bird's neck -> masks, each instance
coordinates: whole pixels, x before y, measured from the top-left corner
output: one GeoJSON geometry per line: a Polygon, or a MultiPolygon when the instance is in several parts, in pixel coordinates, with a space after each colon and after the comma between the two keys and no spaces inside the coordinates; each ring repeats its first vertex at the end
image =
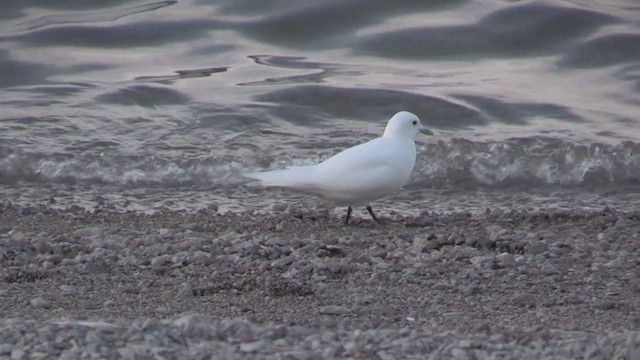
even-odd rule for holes
{"type": "Polygon", "coordinates": [[[409,138],[408,137],[397,133],[392,131],[385,131],[382,137],[385,138],[397,140],[402,140],[413,141],[413,139],[409,138]]]}

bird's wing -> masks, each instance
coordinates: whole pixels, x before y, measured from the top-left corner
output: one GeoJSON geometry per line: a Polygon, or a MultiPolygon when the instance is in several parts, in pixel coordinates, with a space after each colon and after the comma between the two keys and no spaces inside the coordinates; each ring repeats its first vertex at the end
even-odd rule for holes
{"type": "Polygon", "coordinates": [[[385,167],[396,164],[398,160],[404,158],[406,154],[400,153],[403,149],[398,147],[396,142],[383,138],[378,138],[368,142],[346,149],[321,163],[317,165],[323,172],[331,172],[336,174],[354,171],[364,171],[378,167],[385,167]]]}
{"type": "Polygon", "coordinates": [[[317,165],[317,172],[316,179],[326,187],[342,193],[372,193],[393,191],[402,186],[408,179],[412,170],[415,159],[415,147],[411,141],[406,144],[383,138],[379,138],[345,150],[317,165]]]}

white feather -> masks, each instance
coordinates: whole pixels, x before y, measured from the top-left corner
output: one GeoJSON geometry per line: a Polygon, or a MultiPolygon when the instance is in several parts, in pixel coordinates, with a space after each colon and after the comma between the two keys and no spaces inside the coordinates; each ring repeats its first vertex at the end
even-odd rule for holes
{"type": "Polygon", "coordinates": [[[401,188],[408,180],[415,164],[416,154],[414,139],[423,126],[415,115],[407,112],[399,112],[390,119],[382,137],[370,141],[347,149],[316,165],[310,166],[292,167],[281,170],[244,174],[249,177],[260,181],[262,186],[284,188],[318,195],[337,204],[354,206],[367,204],[374,200],[389,194],[401,188]]]}

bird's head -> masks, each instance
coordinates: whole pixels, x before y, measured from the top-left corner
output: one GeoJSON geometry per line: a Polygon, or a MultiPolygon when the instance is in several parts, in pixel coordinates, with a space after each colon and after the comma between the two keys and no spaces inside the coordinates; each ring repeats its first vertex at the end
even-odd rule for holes
{"type": "Polygon", "coordinates": [[[397,113],[389,120],[384,132],[383,137],[401,138],[405,138],[414,140],[419,133],[425,133],[423,134],[434,135],[429,129],[424,128],[418,117],[413,113],[405,111],[401,111],[397,113]]]}

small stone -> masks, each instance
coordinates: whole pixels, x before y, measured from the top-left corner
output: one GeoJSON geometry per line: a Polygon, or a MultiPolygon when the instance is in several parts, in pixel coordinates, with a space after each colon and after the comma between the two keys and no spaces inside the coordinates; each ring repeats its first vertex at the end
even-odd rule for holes
{"type": "Polygon", "coordinates": [[[481,289],[479,286],[471,285],[472,286],[465,287],[463,290],[463,294],[466,296],[472,296],[481,293],[481,289]]]}
{"type": "Polygon", "coordinates": [[[569,268],[574,264],[575,264],[577,259],[570,255],[566,255],[568,256],[563,256],[559,258],[555,259],[554,264],[564,269],[568,269],[569,268]]]}
{"type": "Polygon", "coordinates": [[[388,256],[388,252],[384,249],[382,248],[376,248],[370,251],[370,253],[371,257],[374,258],[373,260],[377,262],[375,259],[376,258],[384,259],[388,256]]]}
{"type": "Polygon", "coordinates": [[[546,252],[548,249],[548,244],[544,242],[537,242],[533,244],[530,244],[527,250],[527,253],[533,255],[537,255],[546,252]]]}
{"type": "Polygon", "coordinates": [[[290,351],[283,353],[283,357],[281,357],[285,359],[300,360],[308,360],[314,358],[314,354],[309,351],[302,350],[299,350],[295,351],[290,351]]]}
{"type": "Polygon", "coordinates": [[[514,305],[533,308],[537,305],[537,298],[534,294],[526,293],[515,295],[511,300],[514,305]]]}
{"type": "Polygon", "coordinates": [[[77,291],[76,287],[70,285],[62,284],[64,285],[60,285],[60,290],[61,290],[63,294],[68,295],[76,294],[77,292],[77,291]]]}
{"type": "Polygon", "coordinates": [[[74,259],[72,259],[64,258],[61,263],[62,266],[73,266],[77,264],[76,260],[74,259]]]}
{"type": "Polygon", "coordinates": [[[261,348],[265,345],[264,341],[257,341],[253,342],[247,343],[242,343],[240,346],[240,350],[243,352],[255,352],[261,348]]]}
{"type": "Polygon", "coordinates": [[[451,355],[452,355],[454,359],[467,359],[468,357],[468,355],[466,351],[462,349],[456,348],[455,348],[451,350],[451,355]]]}
{"type": "Polygon", "coordinates": [[[49,309],[51,305],[50,302],[45,299],[40,297],[36,297],[31,300],[30,303],[33,307],[43,309],[49,309]]]}
{"type": "Polygon", "coordinates": [[[22,349],[18,348],[14,348],[11,352],[11,359],[14,360],[19,360],[26,359],[27,357],[25,353],[22,349]]]}
{"type": "Polygon", "coordinates": [[[368,254],[362,251],[355,250],[357,251],[352,252],[351,258],[354,263],[367,264],[372,264],[373,262],[372,257],[368,254]]]}
{"type": "Polygon", "coordinates": [[[108,268],[108,265],[104,258],[98,257],[94,257],[96,258],[90,258],[82,267],[83,271],[95,272],[104,269],[108,268]]]}
{"type": "Polygon", "coordinates": [[[117,352],[119,356],[125,359],[135,359],[136,357],[136,352],[134,349],[130,348],[121,348],[117,350],[117,352]]]}
{"type": "Polygon", "coordinates": [[[171,232],[172,234],[172,230],[165,228],[160,228],[162,229],[158,229],[157,232],[159,236],[165,236],[170,235],[171,232]]]}
{"type": "Polygon", "coordinates": [[[516,262],[515,258],[512,254],[508,253],[505,252],[500,254],[496,256],[497,263],[503,267],[505,267],[510,268],[515,266],[516,262]]]}
{"type": "Polygon", "coordinates": [[[480,236],[476,241],[478,247],[482,248],[491,249],[495,247],[496,243],[495,239],[491,239],[490,237],[482,236],[480,236]]]}
{"type": "Polygon", "coordinates": [[[157,308],[153,311],[158,315],[162,315],[165,316],[170,314],[172,310],[165,306],[162,306],[157,308]]]}
{"type": "Polygon", "coordinates": [[[436,248],[436,243],[432,240],[428,240],[427,238],[415,236],[413,240],[413,246],[412,244],[413,251],[414,253],[418,253],[427,252],[436,248]]]}
{"type": "Polygon", "coordinates": [[[151,261],[151,265],[154,266],[164,266],[168,265],[172,263],[172,256],[168,254],[163,254],[165,255],[161,255],[154,257],[151,261]]]}
{"type": "Polygon", "coordinates": [[[85,227],[87,228],[82,228],[78,229],[73,232],[73,235],[83,237],[90,237],[99,235],[102,233],[102,229],[99,227],[85,227]]]}
{"type": "Polygon", "coordinates": [[[9,234],[13,240],[18,241],[20,241],[24,239],[25,238],[25,234],[21,231],[19,231],[13,230],[9,232],[9,234]]]}
{"type": "Polygon", "coordinates": [[[178,293],[182,296],[185,297],[192,297],[194,294],[194,290],[192,286],[185,282],[186,283],[182,283],[179,287],[178,293]]]}
{"type": "Polygon", "coordinates": [[[56,255],[51,255],[47,257],[47,261],[51,262],[53,265],[57,265],[61,263],[63,259],[62,258],[59,254],[54,254],[56,255]]]}
{"type": "Polygon", "coordinates": [[[197,251],[194,253],[193,260],[194,264],[206,266],[212,265],[214,262],[210,254],[202,251],[197,251]]]}
{"type": "Polygon", "coordinates": [[[395,359],[395,357],[389,354],[386,351],[382,350],[381,350],[376,353],[378,357],[382,360],[391,360],[395,359]]]}
{"type": "Polygon", "coordinates": [[[320,308],[319,312],[322,314],[331,315],[344,315],[349,313],[349,309],[343,306],[331,305],[327,306],[325,306],[321,308],[320,308]]]}
{"type": "Polygon", "coordinates": [[[487,232],[490,239],[495,242],[500,239],[504,239],[505,238],[509,235],[509,231],[507,229],[499,227],[500,226],[490,226],[488,227],[487,228],[487,232]]]}
{"type": "Polygon", "coordinates": [[[346,274],[350,271],[352,267],[347,263],[342,261],[336,260],[332,261],[328,261],[326,265],[329,271],[333,274],[337,276],[345,275],[346,274]]]}
{"type": "Polygon", "coordinates": [[[205,228],[201,225],[203,224],[195,223],[192,223],[184,225],[184,229],[185,228],[188,230],[195,232],[205,232],[205,228]]]}
{"type": "Polygon", "coordinates": [[[54,248],[53,247],[49,242],[44,239],[40,239],[36,242],[34,247],[37,253],[42,254],[53,253],[54,248]]]}
{"type": "Polygon", "coordinates": [[[323,245],[317,250],[316,255],[319,257],[343,257],[345,256],[345,252],[341,247],[334,245],[323,245]]]}
{"type": "Polygon", "coordinates": [[[280,269],[287,267],[295,261],[295,257],[290,255],[291,256],[284,257],[277,260],[271,263],[270,266],[271,268],[280,269]]]}
{"type": "Polygon", "coordinates": [[[5,356],[3,355],[11,354],[11,353],[16,346],[14,343],[9,342],[5,342],[5,343],[0,344],[0,355],[5,356]]]}
{"type": "Polygon", "coordinates": [[[369,294],[364,294],[366,295],[359,296],[354,299],[354,303],[357,305],[364,306],[371,304],[374,300],[375,298],[374,296],[369,294]]]}
{"type": "Polygon", "coordinates": [[[200,326],[203,324],[210,324],[214,322],[212,318],[204,315],[190,314],[179,317],[172,322],[181,329],[187,337],[196,337],[201,336],[204,329],[200,326]]]}
{"type": "Polygon", "coordinates": [[[477,256],[470,258],[470,260],[471,264],[475,266],[478,270],[488,269],[492,268],[494,264],[494,260],[492,256],[477,256]]]}
{"type": "Polygon", "coordinates": [[[516,266],[520,266],[526,264],[527,262],[527,258],[525,257],[526,256],[520,255],[516,257],[515,258],[515,262],[516,266]]]}
{"type": "Polygon", "coordinates": [[[616,258],[604,264],[605,267],[610,269],[615,268],[621,267],[622,265],[620,259],[618,259],[616,258]]]}

